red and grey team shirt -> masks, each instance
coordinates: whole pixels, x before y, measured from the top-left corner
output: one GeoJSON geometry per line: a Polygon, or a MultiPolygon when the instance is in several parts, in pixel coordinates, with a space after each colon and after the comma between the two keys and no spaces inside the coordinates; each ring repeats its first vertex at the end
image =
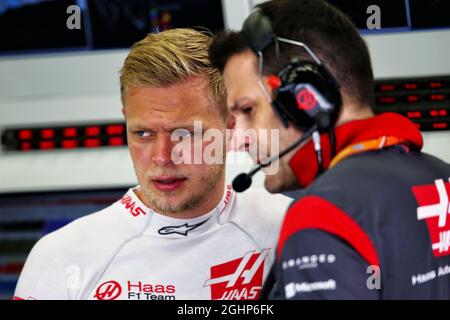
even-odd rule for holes
{"type": "Polygon", "coordinates": [[[119,200],[105,209],[77,220],[39,240],[30,253],[20,277],[15,293],[16,299],[83,299],[106,300],[124,299],[143,300],[194,299],[257,299],[264,280],[274,259],[274,253],[282,218],[292,199],[279,195],[271,195],[261,189],[236,195],[228,185],[218,206],[205,215],[192,219],[177,219],[158,214],[145,206],[131,189],[119,200]]]}
{"type": "MultiPolygon", "coordinates": [[[[270,297],[284,299],[450,299],[450,165],[430,155],[420,152],[422,145],[422,136],[413,123],[399,115],[388,113],[365,120],[352,121],[336,128],[337,162],[316,179],[317,163],[311,142],[303,148],[291,159],[290,164],[301,184],[307,187],[288,211],[282,226],[277,252],[277,262],[274,269],[275,285],[270,297]]],[[[324,160],[327,167],[330,163],[330,146],[328,138],[325,134],[322,138],[324,160]]]]}

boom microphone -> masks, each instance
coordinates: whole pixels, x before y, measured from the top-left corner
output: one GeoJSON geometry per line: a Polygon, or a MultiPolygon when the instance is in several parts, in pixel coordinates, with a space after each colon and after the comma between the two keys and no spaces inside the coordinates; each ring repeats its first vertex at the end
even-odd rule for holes
{"type": "Polygon", "coordinates": [[[278,160],[294,149],[299,145],[311,137],[314,132],[318,129],[318,124],[314,124],[309,130],[307,130],[301,138],[296,141],[291,145],[280,153],[268,159],[268,161],[257,166],[247,173],[242,173],[233,179],[232,185],[233,189],[237,192],[242,192],[246,190],[251,186],[252,182],[252,176],[262,169],[268,166],[274,162],[278,160]]]}

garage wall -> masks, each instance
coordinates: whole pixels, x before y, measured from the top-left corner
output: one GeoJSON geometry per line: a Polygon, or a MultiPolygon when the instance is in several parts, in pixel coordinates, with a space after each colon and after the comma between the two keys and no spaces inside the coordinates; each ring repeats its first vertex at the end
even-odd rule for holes
{"type": "MultiPolygon", "coordinates": [[[[113,121],[121,120],[118,73],[128,50],[111,50],[109,51],[61,53],[56,54],[0,57],[0,129],[9,126],[113,121]]],[[[134,185],[136,181],[127,148],[107,149],[17,154],[0,152],[0,192],[35,190],[72,189],[122,186],[134,185]]],[[[365,35],[371,52],[376,78],[427,76],[431,75],[450,74],[450,31],[431,31],[400,34],[365,35]]],[[[223,3],[227,27],[238,29],[254,1],[228,0],[223,3]]],[[[436,155],[450,162],[450,132],[424,134],[425,140],[425,151],[436,155]]],[[[228,180],[244,170],[248,170],[251,166],[248,156],[240,154],[248,163],[244,165],[229,165],[227,171],[228,180]]],[[[262,188],[263,175],[257,174],[253,187],[262,188]]],[[[236,159],[236,155],[232,154],[230,159],[236,159]]]]}

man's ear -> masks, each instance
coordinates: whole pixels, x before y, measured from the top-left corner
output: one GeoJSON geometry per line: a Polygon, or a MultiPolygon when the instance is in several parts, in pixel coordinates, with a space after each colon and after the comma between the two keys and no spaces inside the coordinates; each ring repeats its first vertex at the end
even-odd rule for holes
{"type": "Polygon", "coordinates": [[[125,119],[126,119],[126,112],[125,107],[122,107],[122,113],[125,119]]]}

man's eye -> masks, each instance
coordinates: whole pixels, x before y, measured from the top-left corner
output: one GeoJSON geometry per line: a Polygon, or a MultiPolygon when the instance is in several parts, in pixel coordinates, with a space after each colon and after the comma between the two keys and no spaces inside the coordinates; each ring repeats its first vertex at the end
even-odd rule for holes
{"type": "Polygon", "coordinates": [[[247,114],[245,115],[250,115],[253,109],[253,108],[249,106],[250,107],[243,107],[242,109],[242,113],[247,114]]]}
{"type": "Polygon", "coordinates": [[[137,130],[139,131],[135,131],[135,134],[140,137],[149,137],[151,136],[150,132],[142,130],[137,130]]]}

